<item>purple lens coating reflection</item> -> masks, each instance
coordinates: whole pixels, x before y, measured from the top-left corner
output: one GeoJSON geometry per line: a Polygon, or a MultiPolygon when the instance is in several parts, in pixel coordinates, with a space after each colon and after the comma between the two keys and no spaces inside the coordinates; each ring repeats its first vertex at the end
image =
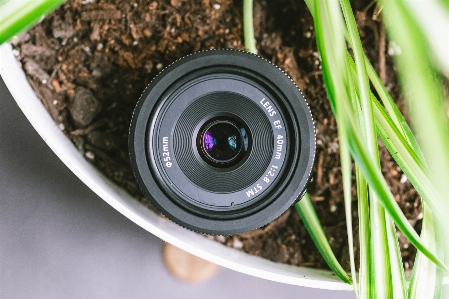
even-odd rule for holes
{"type": "Polygon", "coordinates": [[[214,146],[216,144],[216,140],[215,139],[212,135],[211,132],[207,131],[204,135],[204,145],[207,151],[211,150],[214,146]]]}

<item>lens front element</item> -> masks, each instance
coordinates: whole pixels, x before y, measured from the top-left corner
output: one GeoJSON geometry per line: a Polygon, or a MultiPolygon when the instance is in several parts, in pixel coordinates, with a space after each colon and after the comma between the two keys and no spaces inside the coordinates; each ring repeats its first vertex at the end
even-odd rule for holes
{"type": "Polygon", "coordinates": [[[238,164],[243,158],[248,150],[249,138],[245,129],[245,128],[236,121],[229,118],[213,118],[204,124],[198,133],[197,142],[197,146],[198,152],[205,162],[212,166],[219,168],[227,168],[238,164]]]}

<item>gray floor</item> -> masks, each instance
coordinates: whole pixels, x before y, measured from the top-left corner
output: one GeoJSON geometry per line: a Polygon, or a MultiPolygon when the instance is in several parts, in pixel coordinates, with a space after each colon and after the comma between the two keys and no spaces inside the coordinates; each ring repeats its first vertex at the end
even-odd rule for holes
{"type": "Polygon", "coordinates": [[[173,278],[163,266],[160,253],[162,241],[134,224],[105,203],[72,174],[52,152],[34,130],[16,105],[1,79],[0,84],[0,293],[0,299],[19,298],[172,298],[259,298],[355,298],[352,292],[338,292],[297,287],[263,280],[223,268],[209,281],[199,284],[184,283],[173,278]]]}

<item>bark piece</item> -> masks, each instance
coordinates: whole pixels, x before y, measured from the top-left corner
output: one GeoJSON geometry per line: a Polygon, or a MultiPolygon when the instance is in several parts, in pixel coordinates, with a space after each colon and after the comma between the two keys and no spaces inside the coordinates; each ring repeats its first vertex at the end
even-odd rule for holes
{"type": "Polygon", "coordinates": [[[24,68],[28,75],[29,75],[40,81],[45,84],[48,80],[50,76],[49,77],[48,73],[43,70],[34,60],[30,59],[26,59],[24,64],[24,68]]]}
{"type": "Polygon", "coordinates": [[[106,10],[98,10],[88,11],[82,12],[81,17],[82,21],[101,20],[116,19],[120,19],[122,14],[119,10],[111,9],[113,10],[110,9],[106,10]]]}

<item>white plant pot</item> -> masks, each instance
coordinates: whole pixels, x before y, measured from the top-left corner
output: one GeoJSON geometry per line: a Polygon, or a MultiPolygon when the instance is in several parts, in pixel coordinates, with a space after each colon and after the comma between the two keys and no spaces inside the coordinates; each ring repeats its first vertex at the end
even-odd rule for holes
{"type": "MultiPolygon", "coordinates": [[[[98,170],[88,162],[58,127],[47,112],[40,100],[36,97],[14,55],[10,44],[3,44],[0,48],[0,74],[16,102],[35,129],[48,145],[62,161],[76,176],[105,201],[122,214],[141,227],[165,241],[170,243],[192,254],[219,265],[250,275],[274,281],[301,286],[334,290],[351,290],[352,286],[344,283],[337,278],[331,271],[302,267],[291,266],[273,262],[232,249],[179,226],[168,220],[162,218],[139,202],[107,178],[98,170]]],[[[445,283],[449,283],[449,277],[445,277],[445,283]]]]}

